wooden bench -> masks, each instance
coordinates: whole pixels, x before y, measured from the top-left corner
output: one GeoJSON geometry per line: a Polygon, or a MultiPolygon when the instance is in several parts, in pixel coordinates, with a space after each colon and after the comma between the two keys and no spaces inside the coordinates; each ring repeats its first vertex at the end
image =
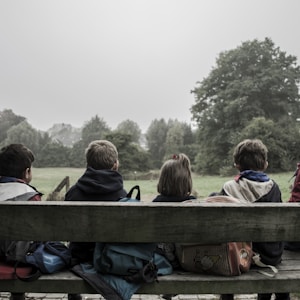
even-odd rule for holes
{"type": "MultiPolygon", "coordinates": [[[[23,240],[41,240],[122,242],[198,242],[209,243],[250,240],[255,241],[279,241],[283,240],[300,241],[300,204],[253,204],[249,205],[235,204],[206,204],[198,203],[194,204],[142,203],[89,202],[0,202],[0,239],[23,240]]],[[[171,275],[160,277],[158,283],[145,284],[137,293],[142,294],[209,294],[232,293],[239,294],[281,292],[300,292],[300,253],[285,251],[284,258],[279,268],[279,273],[273,278],[262,275],[254,270],[237,277],[228,277],[176,272],[171,275]]],[[[95,293],[93,289],[80,278],[68,271],[56,274],[44,276],[33,282],[24,282],[17,280],[0,280],[0,291],[7,292],[58,293],[95,293]]]]}

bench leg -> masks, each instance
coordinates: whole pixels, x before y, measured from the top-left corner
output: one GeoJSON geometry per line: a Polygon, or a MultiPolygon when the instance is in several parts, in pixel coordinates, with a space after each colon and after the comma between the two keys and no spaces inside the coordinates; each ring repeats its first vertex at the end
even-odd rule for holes
{"type": "Polygon", "coordinates": [[[223,294],[220,296],[220,300],[234,300],[234,294],[223,294]]]}
{"type": "Polygon", "coordinates": [[[82,300],[82,296],[79,294],[68,294],[68,300],[82,300]]]}
{"type": "Polygon", "coordinates": [[[10,300],[25,300],[25,293],[11,293],[10,300]]]}

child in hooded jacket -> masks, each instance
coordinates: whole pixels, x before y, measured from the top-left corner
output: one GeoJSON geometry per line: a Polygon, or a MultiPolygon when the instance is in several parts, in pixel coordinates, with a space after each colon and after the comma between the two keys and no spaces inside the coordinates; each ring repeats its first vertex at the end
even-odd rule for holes
{"type": "MultiPolygon", "coordinates": [[[[238,175],[233,179],[225,183],[220,194],[234,197],[239,199],[248,203],[269,202],[282,202],[281,196],[281,192],[277,183],[273,180],[264,172],[268,166],[268,150],[261,140],[257,139],[246,139],[241,142],[235,147],[233,155],[234,165],[239,171],[238,175]]],[[[259,254],[263,263],[275,266],[281,262],[281,258],[283,251],[283,242],[252,242],[253,251],[259,254]]],[[[275,293],[275,300],[290,300],[289,293],[275,293]]],[[[271,293],[269,294],[258,294],[258,300],[270,300],[272,295],[271,293]]],[[[233,294],[220,295],[222,300],[233,300],[233,294]]]]}
{"type": "MultiPolygon", "coordinates": [[[[123,187],[123,179],[121,175],[118,171],[119,164],[118,153],[117,149],[114,144],[106,140],[95,140],[90,143],[85,151],[87,167],[84,173],[65,195],[65,201],[117,201],[121,198],[125,197],[127,194],[123,187]]],[[[92,262],[95,245],[93,242],[70,242],[69,247],[72,253],[72,256],[76,263],[92,262]]],[[[78,294],[68,294],[68,300],[80,300],[82,297],[78,294]]]]}
{"type": "MultiPolygon", "coordinates": [[[[31,150],[22,144],[11,144],[0,149],[0,201],[40,201],[43,194],[30,184],[32,177],[32,164],[34,161],[34,156],[31,150]]],[[[10,300],[25,300],[25,293],[11,293],[10,300]]]]}

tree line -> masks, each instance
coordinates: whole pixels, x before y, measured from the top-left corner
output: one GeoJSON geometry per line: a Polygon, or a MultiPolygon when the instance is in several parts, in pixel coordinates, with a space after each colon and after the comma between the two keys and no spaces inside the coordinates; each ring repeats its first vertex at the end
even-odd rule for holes
{"type": "MultiPolygon", "coordinates": [[[[163,161],[175,153],[183,152],[190,156],[194,172],[206,174],[228,174],[233,172],[232,161],[232,149],[240,140],[247,138],[261,138],[269,150],[269,172],[279,172],[293,170],[300,159],[300,98],[299,94],[300,68],[297,62],[297,57],[288,54],[275,45],[271,39],[266,38],[262,41],[256,40],[244,42],[235,49],[221,52],[216,60],[216,64],[205,79],[198,82],[191,92],[196,100],[191,109],[191,118],[196,122],[196,129],[192,129],[190,124],[171,119],[154,119],[143,137],[137,123],[130,120],[123,121],[113,130],[109,128],[104,119],[96,115],[83,125],[78,139],[66,146],[61,140],[51,137],[48,132],[42,132],[35,129],[27,122],[25,117],[15,115],[12,110],[6,109],[0,112],[0,146],[15,142],[23,143],[33,150],[36,156],[35,167],[85,167],[84,151],[90,141],[97,139],[107,139],[113,142],[118,148],[120,160],[120,172],[144,172],[161,167],[163,161]]],[[[66,132],[65,136],[71,136],[69,127],[62,127],[66,132]]]]}
{"type": "MultiPolygon", "coordinates": [[[[108,126],[105,120],[96,115],[86,122],[80,131],[79,137],[75,137],[68,147],[63,140],[72,135],[72,126],[55,126],[59,133],[60,138],[54,137],[47,132],[43,132],[34,128],[29,124],[24,116],[18,116],[10,109],[6,109],[0,112],[0,147],[12,143],[23,143],[31,149],[35,155],[34,167],[85,167],[85,149],[91,141],[98,139],[107,139],[113,142],[118,149],[120,161],[120,171],[125,172],[144,172],[154,169],[160,168],[163,160],[166,159],[167,152],[172,153],[177,153],[184,150],[183,145],[192,143],[195,135],[192,130],[190,125],[174,120],[154,120],[151,124],[145,138],[145,142],[142,141],[143,136],[138,124],[130,120],[123,121],[113,130],[108,126]]],[[[186,150],[192,147],[189,144],[186,150]]]]}

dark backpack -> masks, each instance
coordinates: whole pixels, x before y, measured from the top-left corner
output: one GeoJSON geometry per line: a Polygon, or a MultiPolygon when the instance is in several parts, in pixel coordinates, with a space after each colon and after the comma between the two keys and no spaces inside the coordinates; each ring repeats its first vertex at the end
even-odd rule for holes
{"type": "Polygon", "coordinates": [[[294,182],[292,186],[291,194],[290,198],[288,202],[300,202],[300,163],[297,163],[297,168],[293,176],[294,178],[295,176],[294,182]]]}
{"type": "Polygon", "coordinates": [[[37,242],[21,241],[16,241],[0,240],[0,279],[20,279],[26,281],[30,281],[35,280],[41,275],[38,269],[26,261],[26,257],[29,253],[34,251],[37,246],[37,242]]]}
{"type": "Polygon", "coordinates": [[[26,262],[34,266],[39,269],[41,273],[46,274],[50,274],[58,272],[62,270],[70,267],[71,259],[71,251],[66,245],[61,242],[57,241],[52,241],[50,242],[46,242],[40,243],[36,250],[26,256],[26,262]]]}
{"type": "MultiPolygon", "coordinates": [[[[292,178],[295,177],[294,180],[291,191],[291,195],[289,200],[287,201],[290,202],[300,202],[300,163],[297,163],[297,168],[292,178]]],[[[286,250],[293,251],[300,251],[300,242],[286,242],[284,243],[284,247],[286,250]]]]}
{"type": "MultiPolygon", "coordinates": [[[[97,242],[95,247],[94,256],[94,265],[96,270],[104,274],[110,274],[122,276],[126,280],[129,282],[141,283],[142,282],[153,282],[157,277],[157,268],[154,262],[154,254],[156,247],[156,243],[105,243],[97,242]]],[[[132,187],[126,197],[119,200],[121,202],[140,202],[140,187],[137,185],[132,187]],[[134,199],[132,195],[135,190],[137,191],[136,197],[134,199]]]]}

